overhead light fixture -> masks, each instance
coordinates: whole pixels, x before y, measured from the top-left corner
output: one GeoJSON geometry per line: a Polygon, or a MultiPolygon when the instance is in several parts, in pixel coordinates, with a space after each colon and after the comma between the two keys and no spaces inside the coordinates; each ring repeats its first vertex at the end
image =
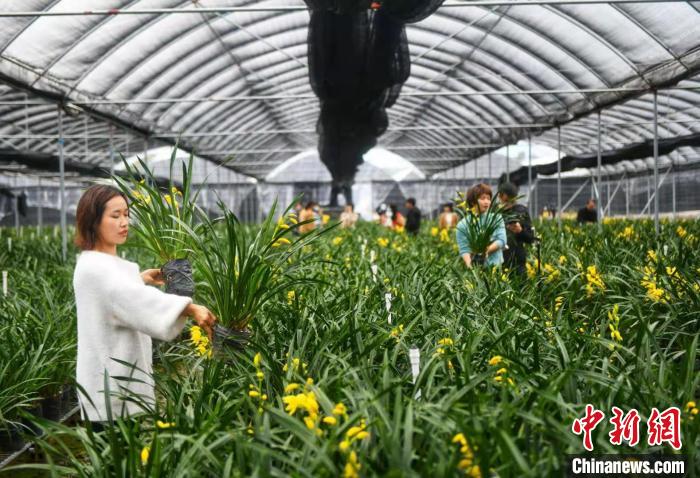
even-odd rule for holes
{"type": "Polygon", "coordinates": [[[79,106],[72,103],[65,103],[62,105],[64,111],[68,116],[75,117],[79,116],[84,110],[79,106]]]}

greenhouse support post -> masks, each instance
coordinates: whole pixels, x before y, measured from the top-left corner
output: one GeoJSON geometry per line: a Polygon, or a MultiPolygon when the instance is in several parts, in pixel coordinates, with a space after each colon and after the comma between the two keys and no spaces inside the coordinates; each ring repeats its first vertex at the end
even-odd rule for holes
{"type": "Polygon", "coordinates": [[[492,174],[492,156],[491,151],[489,151],[488,156],[488,174],[489,182],[491,182],[492,174]]]}
{"type": "Polygon", "coordinates": [[[532,185],[532,154],[531,141],[531,137],[528,133],[528,195],[528,206],[529,212],[531,217],[534,217],[533,211],[532,209],[533,203],[532,196],[533,198],[532,185]]]}
{"type": "Polygon", "coordinates": [[[597,207],[596,207],[598,223],[598,227],[602,229],[602,222],[603,218],[601,206],[601,175],[602,163],[601,140],[601,113],[599,109],[597,113],[597,168],[596,173],[595,188],[597,207]]]}
{"type": "Polygon", "coordinates": [[[43,224],[43,219],[42,200],[41,196],[42,192],[42,183],[41,176],[39,176],[38,179],[37,202],[37,225],[40,234],[43,224]]]}
{"type": "Polygon", "coordinates": [[[625,205],[626,216],[629,217],[630,211],[630,193],[631,179],[628,177],[626,182],[625,195],[626,204],[625,205]]]}
{"type": "Polygon", "coordinates": [[[62,107],[59,103],[58,108],[58,154],[59,158],[60,200],[60,217],[61,235],[62,259],[65,261],[67,257],[67,238],[66,215],[65,184],[65,170],[64,149],[63,126],[63,114],[62,107]]]}
{"type": "Polygon", "coordinates": [[[20,197],[17,193],[17,189],[16,188],[13,192],[13,212],[14,224],[16,232],[19,233],[20,227],[19,213],[19,209],[18,205],[20,197]]]}
{"type": "Polygon", "coordinates": [[[506,145],[506,178],[507,182],[510,182],[510,164],[509,149],[509,145],[510,144],[506,145]]]}
{"type": "MultiPolygon", "coordinates": [[[[673,174],[672,175],[672,213],[673,219],[676,219],[677,210],[676,209],[676,177],[677,175],[674,167],[675,163],[672,158],[672,166],[671,164],[673,174]]],[[[676,159],[678,156],[678,151],[676,151],[676,159]]]]}
{"type": "Polygon", "coordinates": [[[654,119],[653,132],[654,136],[653,141],[654,171],[654,220],[655,232],[658,238],[660,229],[659,222],[659,176],[658,172],[659,166],[658,143],[658,95],[657,90],[653,90],[653,101],[654,119]]]}
{"type": "Polygon", "coordinates": [[[556,211],[558,227],[561,228],[561,130],[560,126],[557,126],[557,211],[556,211]]]}
{"type": "Polygon", "coordinates": [[[110,124],[109,133],[109,147],[110,169],[110,175],[112,176],[114,175],[115,161],[114,143],[113,138],[113,125],[110,124]]]}

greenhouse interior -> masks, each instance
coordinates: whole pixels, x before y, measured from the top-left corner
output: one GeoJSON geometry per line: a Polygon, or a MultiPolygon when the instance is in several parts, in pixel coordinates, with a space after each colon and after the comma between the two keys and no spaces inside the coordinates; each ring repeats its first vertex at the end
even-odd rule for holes
{"type": "Polygon", "coordinates": [[[700,476],[700,1],[657,0],[5,0],[0,12],[0,477],[240,477],[419,477],[700,476]]]}

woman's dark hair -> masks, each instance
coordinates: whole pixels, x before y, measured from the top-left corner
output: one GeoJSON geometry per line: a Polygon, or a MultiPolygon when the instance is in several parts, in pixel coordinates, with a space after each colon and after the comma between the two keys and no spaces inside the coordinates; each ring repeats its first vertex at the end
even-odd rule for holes
{"type": "Polygon", "coordinates": [[[453,212],[453,204],[449,202],[444,204],[443,205],[443,209],[446,208],[448,208],[450,212],[453,212]]]}
{"type": "Polygon", "coordinates": [[[396,215],[397,211],[398,213],[398,208],[396,204],[391,204],[390,203],[389,208],[392,213],[392,215],[396,215]]]}
{"type": "Polygon", "coordinates": [[[308,201],[305,206],[304,208],[306,209],[310,209],[314,207],[316,204],[316,202],[312,201],[308,201]]]}
{"type": "Polygon", "coordinates": [[[98,238],[98,230],[108,201],[117,196],[121,196],[128,203],[127,198],[122,192],[112,186],[104,185],[93,185],[85,191],[78,202],[76,214],[76,236],[74,242],[77,247],[82,250],[92,250],[96,245],[98,238]]]}
{"type": "Polygon", "coordinates": [[[478,198],[485,194],[489,195],[492,199],[493,195],[492,190],[490,186],[484,183],[479,183],[472,187],[467,191],[467,202],[470,207],[477,205],[478,198]]]}

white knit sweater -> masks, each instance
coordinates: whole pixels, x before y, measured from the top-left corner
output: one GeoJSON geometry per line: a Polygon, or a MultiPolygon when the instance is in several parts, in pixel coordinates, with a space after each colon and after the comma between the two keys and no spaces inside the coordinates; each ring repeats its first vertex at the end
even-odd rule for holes
{"type": "Polygon", "coordinates": [[[181,315],[192,299],[164,293],[153,287],[145,285],[140,275],[138,265],[109,254],[93,251],[84,251],[79,255],[74,273],[73,284],[76,298],[78,331],[77,380],[87,396],[79,391],[82,417],[94,421],[108,421],[104,381],[104,372],[108,372],[111,410],[113,418],[139,413],[140,409],[136,404],[123,400],[114,394],[123,394],[125,389],[141,396],[152,403],[154,399],[152,376],[152,348],[151,337],[166,341],[174,339],[184,326],[185,320],[181,315]],[[113,359],[135,365],[143,373],[113,359]],[[142,382],[118,380],[130,376],[142,382]]]}

